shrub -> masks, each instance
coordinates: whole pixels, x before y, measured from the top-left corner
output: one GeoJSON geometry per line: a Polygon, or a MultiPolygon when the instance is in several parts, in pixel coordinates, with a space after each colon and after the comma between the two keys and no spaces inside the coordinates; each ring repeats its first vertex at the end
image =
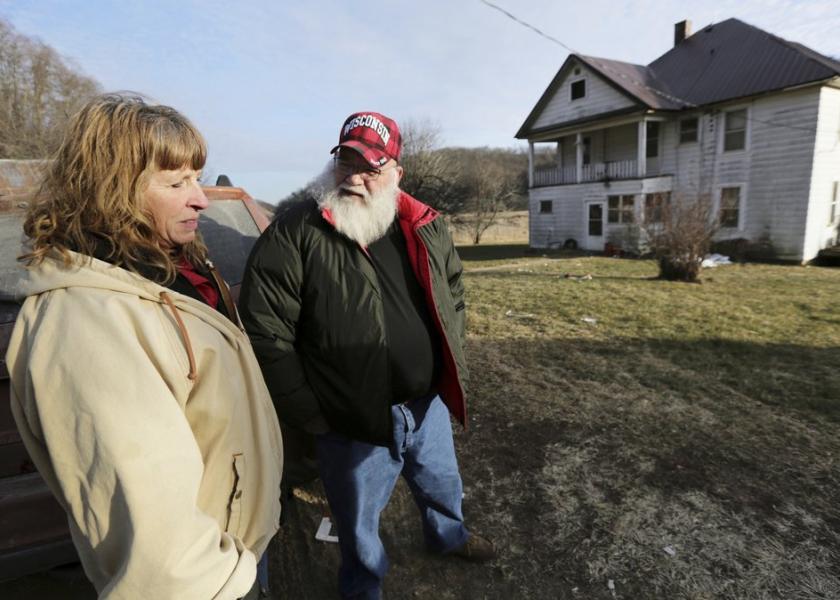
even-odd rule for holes
{"type": "Polygon", "coordinates": [[[718,221],[714,215],[711,201],[706,197],[693,198],[677,197],[663,199],[661,205],[656,207],[656,221],[647,215],[643,227],[649,248],[659,263],[659,277],[668,280],[694,282],[698,280],[703,258],[709,251],[713,237],[718,228],[718,221]]]}

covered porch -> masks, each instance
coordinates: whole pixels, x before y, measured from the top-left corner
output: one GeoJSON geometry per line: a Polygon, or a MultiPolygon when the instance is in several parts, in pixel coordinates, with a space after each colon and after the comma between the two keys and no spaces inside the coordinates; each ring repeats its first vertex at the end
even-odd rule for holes
{"type": "Polygon", "coordinates": [[[661,143],[662,136],[661,117],[644,116],[629,122],[617,123],[568,131],[562,131],[540,139],[529,140],[529,188],[539,187],[635,179],[661,175],[660,169],[661,143]],[[548,152],[539,157],[541,164],[537,165],[537,156],[535,148],[538,144],[554,146],[548,152]]]}

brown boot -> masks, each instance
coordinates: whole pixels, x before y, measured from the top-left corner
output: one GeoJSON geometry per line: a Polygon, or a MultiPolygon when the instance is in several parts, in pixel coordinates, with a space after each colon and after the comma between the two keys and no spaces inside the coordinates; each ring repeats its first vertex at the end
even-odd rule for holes
{"type": "Polygon", "coordinates": [[[457,556],[467,560],[478,562],[484,562],[496,558],[497,554],[494,544],[488,539],[477,534],[471,533],[466,542],[461,546],[449,552],[447,555],[452,556],[457,556]]]}

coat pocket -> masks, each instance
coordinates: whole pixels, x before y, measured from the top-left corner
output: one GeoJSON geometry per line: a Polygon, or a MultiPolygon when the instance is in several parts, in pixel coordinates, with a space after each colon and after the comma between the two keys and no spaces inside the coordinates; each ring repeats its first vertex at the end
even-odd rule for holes
{"type": "Polygon", "coordinates": [[[245,469],[245,456],[241,453],[233,454],[233,471],[234,483],[229,500],[228,513],[228,518],[225,531],[238,537],[241,518],[242,508],[242,498],[244,485],[245,469]]]}

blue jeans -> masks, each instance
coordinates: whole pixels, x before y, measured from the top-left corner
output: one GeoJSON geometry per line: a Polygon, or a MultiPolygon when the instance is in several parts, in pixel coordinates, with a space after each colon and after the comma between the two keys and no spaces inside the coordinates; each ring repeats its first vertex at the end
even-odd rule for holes
{"type": "Polygon", "coordinates": [[[392,413],[394,427],[393,442],[389,447],[378,446],[354,440],[333,432],[317,436],[316,445],[319,469],[338,535],[342,561],[339,573],[339,589],[343,598],[380,599],[381,583],[388,568],[388,562],[379,534],[379,516],[389,500],[398,477],[402,475],[408,484],[421,514],[425,541],[430,550],[443,553],[456,549],[465,543],[469,534],[463,523],[462,509],[462,484],[455,455],[449,413],[439,396],[393,406],[392,413]]]}

